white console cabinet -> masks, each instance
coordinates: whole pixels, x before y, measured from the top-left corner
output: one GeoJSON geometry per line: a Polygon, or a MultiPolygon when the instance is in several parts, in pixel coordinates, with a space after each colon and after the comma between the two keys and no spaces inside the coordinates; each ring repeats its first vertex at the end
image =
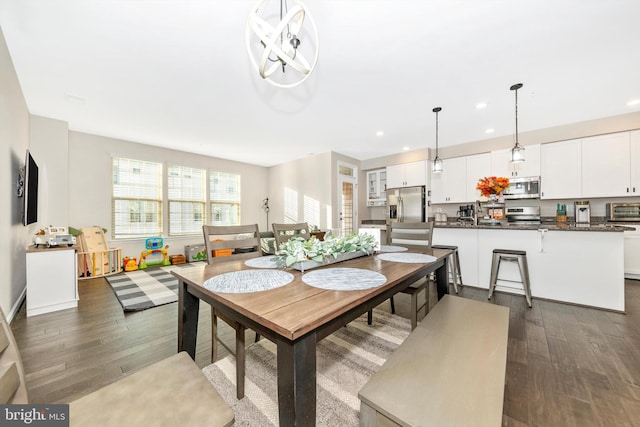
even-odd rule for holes
{"type": "Polygon", "coordinates": [[[26,254],[27,292],[27,317],[64,309],[77,307],[78,295],[77,279],[76,250],[72,247],[48,248],[39,248],[29,247],[26,254]]]}

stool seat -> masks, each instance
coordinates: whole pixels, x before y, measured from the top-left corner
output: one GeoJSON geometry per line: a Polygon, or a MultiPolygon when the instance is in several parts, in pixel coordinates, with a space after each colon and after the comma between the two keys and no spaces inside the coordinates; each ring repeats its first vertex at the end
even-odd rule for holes
{"type": "Polygon", "coordinates": [[[500,265],[501,261],[514,262],[518,264],[520,275],[520,277],[527,303],[530,308],[532,308],[530,283],[526,251],[509,249],[494,249],[492,260],[488,299],[490,300],[492,296],[496,286],[498,278],[500,265]]]}
{"type": "Polygon", "coordinates": [[[454,288],[455,293],[458,294],[460,289],[464,286],[462,280],[459,255],[458,250],[458,246],[452,245],[432,245],[432,249],[436,249],[451,250],[452,252],[450,256],[448,256],[448,262],[454,288]]]}
{"type": "Polygon", "coordinates": [[[526,256],[526,251],[519,250],[503,249],[494,249],[493,252],[494,254],[498,254],[517,255],[526,256]]]}

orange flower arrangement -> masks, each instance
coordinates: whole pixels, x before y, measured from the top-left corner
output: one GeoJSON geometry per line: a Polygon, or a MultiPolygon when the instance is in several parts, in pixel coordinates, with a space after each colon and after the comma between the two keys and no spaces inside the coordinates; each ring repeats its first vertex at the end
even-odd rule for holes
{"type": "Polygon", "coordinates": [[[493,194],[501,194],[504,190],[510,186],[509,179],[505,177],[501,177],[489,176],[491,177],[486,177],[479,180],[476,189],[480,190],[482,196],[487,197],[493,194]]]}

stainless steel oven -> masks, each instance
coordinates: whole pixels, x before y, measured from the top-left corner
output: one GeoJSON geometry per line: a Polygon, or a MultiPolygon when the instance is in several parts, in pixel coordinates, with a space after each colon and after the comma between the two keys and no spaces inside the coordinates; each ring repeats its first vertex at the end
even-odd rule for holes
{"type": "Polygon", "coordinates": [[[510,186],[504,190],[503,195],[505,199],[538,199],[540,196],[540,176],[530,177],[514,178],[509,180],[510,186]]]}
{"type": "Polygon", "coordinates": [[[640,222],[640,203],[606,203],[606,216],[609,221],[619,221],[640,222]]]}

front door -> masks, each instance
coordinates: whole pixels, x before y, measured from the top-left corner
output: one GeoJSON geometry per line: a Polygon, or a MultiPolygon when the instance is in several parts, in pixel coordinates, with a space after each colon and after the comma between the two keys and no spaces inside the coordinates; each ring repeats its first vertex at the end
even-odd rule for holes
{"type": "Polygon", "coordinates": [[[338,189],[339,193],[338,208],[338,227],[342,236],[348,235],[354,232],[357,228],[357,169],[355,166],[339,162],[338,165],[338,189]]]}

